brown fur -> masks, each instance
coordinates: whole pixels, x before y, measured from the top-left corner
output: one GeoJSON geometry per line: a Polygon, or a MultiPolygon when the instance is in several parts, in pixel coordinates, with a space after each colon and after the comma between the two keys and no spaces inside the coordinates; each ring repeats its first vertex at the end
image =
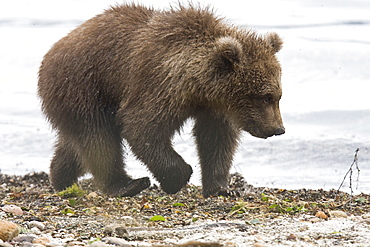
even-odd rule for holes
{"type": "Polygon", "coordinates": [[[275,33],[262,37],[251,31],[229,26],[207,9],[181,6],[167,11],[159,11],[132,4],[114,7],[87,21],[56,43],[45,56],[39,72],[39,95],[42,100],[42,108],[58,136],[55,153],[51,163],[51,180],[55,189],[61,190],[77,181],[78,177],[87,172],[91,173],[105,193],[117,195],[134,195],[150,185],[148,178],[133,180],[124,171],[122,139],[126,139],[133,152],[148,168],[160,183],[163,190],[169,193],[176,193],[187,183],[193,170],[173,149],[171,140],[175,132],[180,129],[186,119],[193,118],[195,122],[193,132],[196,140],[202,172],[203,194],[207,196],[227,191],[227,178],[241,130],[246,131],[257,137],[265,138],[285,133],[278,105],[282,94],[280,80],[281,68],[274,54],[281,49],[282,41],[275,33]]]}

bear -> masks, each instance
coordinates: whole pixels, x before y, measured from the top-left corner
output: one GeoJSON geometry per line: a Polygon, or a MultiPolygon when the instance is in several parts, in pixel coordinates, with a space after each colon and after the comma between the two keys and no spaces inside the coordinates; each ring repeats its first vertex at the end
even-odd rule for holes
{"type": "Polygon", "coordinates": [[[124,161],[125,149],[130,148],[135,156],[145,165],[159,183],[162,190],[170,194],[176,193],[187,184],[193,172],[192,167],[173,149],[172,136],[181,130],[186,119],[193,119],[193,130],[201,171],[202,192],[204,197],[228,194],[227,180],[241,133],[245,131],[258,138],[265,138],[286,133],[278,105],[282,95],[281,76],[281,66],[275,54],[282,48],[282,40],[277,33],[258,34],[251,29],[234,26],[218,16],[208,7],[181,5],[160,10],[133,3],[113,6],[93,18],[86,21],[55,43],[45,55],[38,72],[38,95],[41,101],[41,108],[56,134],[55,150],[50,166],[50,179],[55,190],[60,191],[77,182],[79,177],[87,173],[92,174],[94,182],[105,194],[117,196],[134,196],[151,185],[148,177],[134,179],[127,174],[124,161]],[[124,147],[123,140],[128,144],[124,147]]]}

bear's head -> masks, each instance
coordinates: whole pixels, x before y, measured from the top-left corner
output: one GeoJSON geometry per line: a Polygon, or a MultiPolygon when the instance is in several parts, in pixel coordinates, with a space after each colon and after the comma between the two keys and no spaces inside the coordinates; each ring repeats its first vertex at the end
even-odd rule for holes
{"type": "Polygon", "coordinates": [[[276,33],[270,33],[263,37],[257,35],[253,33],[237,33],[233,35],[220,37],[215,42],[214,50],[211,58],[214,68],[213,75],[218,86],[217,88],[218,92],[214,92],[213,96],[220,97],[217,101],[223,103],[218,106],[220,111],[230,116],[234,123],[243,130],[248,132],[255,137],[266,138],[271,136],[284,134],[285,132],[279,108],[279,102],[282,96],[281,77],[281,67],[275,55],[282,48],[282,40],[276,33]]]}

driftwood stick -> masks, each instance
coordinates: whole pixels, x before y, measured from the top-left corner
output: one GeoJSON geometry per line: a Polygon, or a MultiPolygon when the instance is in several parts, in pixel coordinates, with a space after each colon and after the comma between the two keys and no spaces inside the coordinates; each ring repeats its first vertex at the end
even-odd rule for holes
{"type": "Polygon", "coordinates": [[[358,187],[360,171],[358,164],[358,153],[360,149],[358,147],[355,152],[354,159],[349,169],[345,175],[342,181],[342,182],[339,187],[338,190],[339,191],[343,185],[345,180],[346,180],[346,178],[349,174],[349,181],[350,187],[349,185],[351,192],[351,196],[353,193],[352,180],[353,168],[354,164],[357,171],[357,176],[356,183],[357,181],[356,188],[357,190],[358,188],[358,187]]]}

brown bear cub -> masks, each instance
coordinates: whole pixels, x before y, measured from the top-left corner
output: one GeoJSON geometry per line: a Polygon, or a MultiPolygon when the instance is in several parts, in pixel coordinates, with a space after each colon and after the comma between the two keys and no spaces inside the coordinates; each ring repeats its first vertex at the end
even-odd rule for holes
{"type": "Polygon", "coordinates": [[[132,179],[124,169],[123,145],[122,140],[126,140],[136,157],[143,162],[158,181],[165,192],[174,194],[187,184],[193,170],[174,149],[171,140],[175,132],[181,129],[186,119],[192,118],[195,123],[193,128],[202,174],[203,196],[228,194],[227,179],[241,131],[246,131],[257,137],[264,138],[285,133],[279,109],[279,101],[282,95],[281,80],[281,68],[275,54],[282,48],[282,40],[275,32],[262,37],[254,32],[228,25],[206,8],[180,6],[163,12],[133,4],[126,4],[111,8],[82,24],[56,43],[45,56],[39,71],[38,93],[42,101],[42,108],[58,137],[50,168],[51,182],[56,190],[62,190],[76,182],[84,173],[91,173],[95,181],[105,193],[112,195],[133,196],[149,186],[149,178],[132,179]]]}

